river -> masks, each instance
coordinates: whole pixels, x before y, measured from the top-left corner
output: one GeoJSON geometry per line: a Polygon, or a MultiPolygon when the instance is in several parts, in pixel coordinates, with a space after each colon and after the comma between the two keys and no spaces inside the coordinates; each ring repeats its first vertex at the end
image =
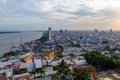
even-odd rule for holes
{"type": "Polygon", "coordinates": [[[26,42],[33,40],[38,39],[42,36],[42,32],[22,32],[20,33],[10,33],[0,34],[0,55],[5,53],[6,52],[10,51],[11,46],[11,42],[12,42],[12,46],[15,46],[20,44],[21,42],[21,38],[23,43],[26,42]]]}

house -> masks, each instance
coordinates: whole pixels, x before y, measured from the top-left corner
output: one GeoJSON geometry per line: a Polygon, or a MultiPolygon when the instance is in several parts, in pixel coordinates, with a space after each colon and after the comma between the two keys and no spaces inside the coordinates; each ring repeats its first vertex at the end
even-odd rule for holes
{"type": "Polygon", "coordinates": [[[35,69],[38,70],[42,68],[42,63],[41,59],[34,59],[30,61],[27,63],[27,72],[30,72],[35,69]]]}
{"type": "Polygon", "coordinates": [[[53,59],[54,57],[54,51],[50,51],[52,52],[48,53],[48,57],[49,59],[53,59]]]}
{"type": "Polygon", "coordinates": [[[0,75],[0,80],[7,80],[7,76],[5,75],[1,76],[0,75]]]}
{"type": "Polygon", "coordinates": [[[48,56],[47,57],[47,59],[54,59],[55,55],[54,56],[54,51],[50,51],[52,52],[45,52],[40,55],[48,56]]]}
{"type": "Polygon", "coordinates": [[[82,48],[74,47],[68,47],[64,48],[64,53],[63,51],[62,55],[67,55],[71,54],[78,55],[83,54],[85,53],[81,51],[84,50],[82,48]]]}
{"type": "Polygon", "coordinates": [[[21,63],[16,65],[15,65],[14,69],[13,73],[14,71],[14,74],[20,74],[27,73],[27,63],[21,63]]]}
{"type": "Polygon", "coordinates": [[[23,59],[23,61],[27,62],[31,60],[32,58],[32,53],[27,53],[25,54],[20,56],[20,59],[23,59]]]}
{"type": "Polygon", "coordinates": [[[1,63],[0,64],[0,74],[4,73],[5,72],[7,78],[11,77],[13,73],[12,65],[13,67],[12,63],[8,62],[3,62],[1,63]]]}
{"type": "Polygon", "coordinates": [[[30,77],[29,73],[25,73],[25,74],[14,75],[12,79],[13,80],[32,80],[30,77]]]}

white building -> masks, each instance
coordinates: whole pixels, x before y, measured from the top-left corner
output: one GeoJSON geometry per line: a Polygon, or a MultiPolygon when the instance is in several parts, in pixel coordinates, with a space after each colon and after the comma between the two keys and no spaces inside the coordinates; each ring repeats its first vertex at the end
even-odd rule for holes
{"type": "Polygon", "coordinates": [[[29,72],[33,70],[34,69],[41,69],[42,67],[42,63],[41,59],[34,59],[34,64],[33,61],[29,61],[27,64],[27,72],[29,72]]]}
{"type": "Polygon", "coordinates": [[[74,47],[66,47],[68,48],[64,48],[64,53],[63,51],[62,55],[67,55],[71,54],[78,55],[83,54],[85,53],[81,51],[84,50],[82,48],[74,47]]]}
{"type": "Polygon", "coordinates": [[[1,63],[0,64],[0,74],[4,73],[5,71],[7,78],[8,78],[12,76],[13,72],[12,63],[8,62],[3,62],[1,63]]]}

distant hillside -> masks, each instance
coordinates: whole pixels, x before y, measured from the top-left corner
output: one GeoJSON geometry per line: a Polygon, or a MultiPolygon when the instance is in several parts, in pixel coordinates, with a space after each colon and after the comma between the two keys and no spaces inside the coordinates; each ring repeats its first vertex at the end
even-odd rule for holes
{"type": "Polygon", "coordinates": [[[11,33],[21,33],[21,31],[8,31],[4,32],[6,31],[2,32],[1,30],[0,34],[4,34],[11,33]]]}

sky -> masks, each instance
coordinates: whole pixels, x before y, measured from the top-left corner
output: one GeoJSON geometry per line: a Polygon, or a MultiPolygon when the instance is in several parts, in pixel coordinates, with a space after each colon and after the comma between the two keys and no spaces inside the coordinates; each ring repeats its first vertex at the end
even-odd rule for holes
{"type": "Polygon", "coordinates": [[[119,3],[120,5],[120,0],[0,0],[0,31],[6,31],[25,30],[45,30],[49,28],[47,27],[51,27],[54,30],[64,29],[73,30],[92,30],[96,29],[101,30],[109,30],[111,29],[116,30],[120,30],[120,8],[119,3]]]}

